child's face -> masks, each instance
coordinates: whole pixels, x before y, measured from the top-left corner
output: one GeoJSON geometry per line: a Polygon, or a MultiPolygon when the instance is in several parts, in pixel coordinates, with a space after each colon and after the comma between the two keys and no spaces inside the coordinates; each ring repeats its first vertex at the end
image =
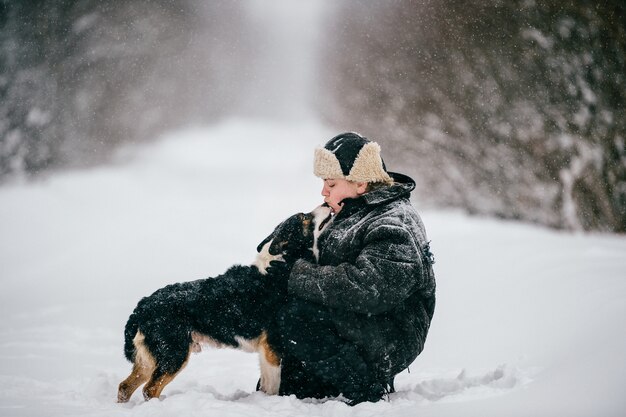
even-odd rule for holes
{"type": "Polygon", "coordinates": [[[331,208],[336,215],[342,208],[343,204],[341,203],[343,199],[357,197],[365,192],[367,187],[367,183],[353,182],[342,179],[325,179],[321,195],[324,196],[324,200],[331,208]]]}

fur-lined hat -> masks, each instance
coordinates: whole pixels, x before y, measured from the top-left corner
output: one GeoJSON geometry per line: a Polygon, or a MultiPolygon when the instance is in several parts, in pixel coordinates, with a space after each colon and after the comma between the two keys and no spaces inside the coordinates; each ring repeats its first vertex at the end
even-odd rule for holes
{"type": "Polygon", "coordinates": [[[344,179],[349,181],[375,183],[393,183],[392,179],[386,170],[385,164],[380,155],[380,145],[354,132],[347,132],[336,136],[326,143],[324,147],[315,149],[314,175],[323,179],[344,179]]]}

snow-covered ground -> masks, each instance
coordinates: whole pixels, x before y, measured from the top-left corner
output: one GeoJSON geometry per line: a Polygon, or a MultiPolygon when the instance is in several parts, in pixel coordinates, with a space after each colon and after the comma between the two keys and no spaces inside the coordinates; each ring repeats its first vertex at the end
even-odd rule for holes
{"type": "Polygon", "coordinates": [[[123,356],[123,325],[139,298],[169,283],[218,275],[233,263],[248,263],[255,257],[255,247],[280,220],[297,211],[307,211],[320,203],[320,181],[311,174],[313,148],[335,134],[314,123],[290,125],[256,121],[233,120],[217,126],[174,132],[151,146],[125,150],[114,165],[86,171],[66,172],[40,182],[0,186],[0,416],[7,416],[339,416],[626,416],[626,331],[626,236],[570,234],[517,223],[468,217],[455,211],[422,210],[437,262],[438,304],[424,353],[396,381],[397,392],[388,401],[351,408],[338,401],[301,401],[291,397],[272,397],[253,391],[258,377],[257,355],[231,350],[210,350],[193,356],[188,367],[165,389],[163,399],[145,403],[137,392],[129,404],[115,403],[117,386],[131,368],[123,356]]]}

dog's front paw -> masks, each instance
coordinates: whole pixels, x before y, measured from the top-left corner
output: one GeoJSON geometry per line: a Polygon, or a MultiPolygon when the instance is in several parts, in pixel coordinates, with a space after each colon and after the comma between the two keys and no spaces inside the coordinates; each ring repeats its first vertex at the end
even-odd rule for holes
{"type": "Polygon", "coordinates": [[[271,244],[271,241],[267,241],[261,249],[254,262],[252,266],[256,266],[259,271],[262,275],[268,274],[268,268],[270,268],[272,262],[276,262],[284,260],[283,254],[272,255],[269,251],[269,248],[271,244]]]}

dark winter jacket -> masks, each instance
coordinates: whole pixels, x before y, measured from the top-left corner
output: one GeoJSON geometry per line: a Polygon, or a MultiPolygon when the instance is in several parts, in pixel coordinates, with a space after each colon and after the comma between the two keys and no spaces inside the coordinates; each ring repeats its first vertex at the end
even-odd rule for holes
{"type": "Polygon", "coordinates": [[[340,336],[358,345],[364,353],[366,360],[381,373],[380,377],[391,377],[406,368],[422,350],[434,311],[435,299],[435,282],[425,229],[419,216],[408,198],[416,183],[410,178],[400,174],[392,174],[395,185],[374,190],[354,199],[344,200],[345,205],[318,239],[319,263],[315,264],[300,260],[295,263],[289,279],[289,294],[325,306],[330,309],[340,336]]]}

